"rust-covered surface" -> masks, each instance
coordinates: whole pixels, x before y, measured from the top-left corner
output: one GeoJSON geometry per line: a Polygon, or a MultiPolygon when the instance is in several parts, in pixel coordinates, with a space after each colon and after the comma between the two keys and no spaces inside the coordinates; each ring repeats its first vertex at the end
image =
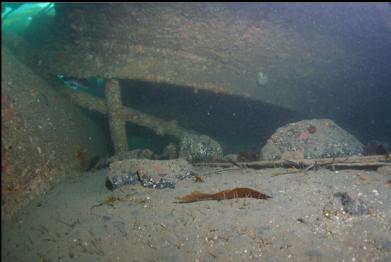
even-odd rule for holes
{"type": "MultiPolygon", "coordinates": [[[[281,4],[183,3],[116,3],[114,4],[56,4],[56,18],[44,21],[36,18],[29,30],[27,39],[35,47],[36,59],[33,63],[40,63],[48,68],[52,74],[60,74],[80,78],[95,76],[118,79],[130,79],[173,84],[201,89],[207,89],[216,93],[233,94],[275,104],[288,109],[307,112],[309,107],[327,88],[333,93],[332,89],[337,87],[341,73],[350,69],[354,62],[342,43],[321,31],[317,31],[308,24],[308,30],[300,30],[279,17],[290,9],[294,20],[301,16],[299,5],[287,6],[281,4]],[[267,76],[267,84],[257,85],[257,76],[260,72],[267,76]]],[[[318,103],[318,107],[329,102],[325,100],[318,103]]],[[[313,6],[322,13],[322,6],[313,6]]]]}
{"type": "Polygon", "coordinates": [[[66,174],[76,173],[84,171],[92,157],[107,155],[106,140],[102,133],[94,123],[86,117],[73,105],[28,68],[20,62],[6,49],[2,47],[2,68],[1,113],[2,122],[1,129],[1,179],[2,219],[11,216],[18,209],[26,204],[36,196],[46,192],[53,184],[66,174]]]}

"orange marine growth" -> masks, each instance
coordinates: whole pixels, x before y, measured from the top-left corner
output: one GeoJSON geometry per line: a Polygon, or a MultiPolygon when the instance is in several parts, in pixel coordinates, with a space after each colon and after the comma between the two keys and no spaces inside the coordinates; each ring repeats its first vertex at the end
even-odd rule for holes
{"type": "Polygon", "coordinates": [[[310,134],[314,134],[317,130],[316,126],[312,125],[310,125],[307,129],[310,134]]]}
{"type": "Polygon", "coordinates": [[[249,188],[235,188],[231,190],[226,190],[216,193],[213,194],[203,193],[196,191],[193,192],[189,195],[187,195],[180,197],[175,198],[180,201],[178,202],[180,203],[187,203],[199,201],[210,200],[221,200],[239,198],[247,198],[266,199],[271,198],[271,197],[267,195],[249,188]]]}

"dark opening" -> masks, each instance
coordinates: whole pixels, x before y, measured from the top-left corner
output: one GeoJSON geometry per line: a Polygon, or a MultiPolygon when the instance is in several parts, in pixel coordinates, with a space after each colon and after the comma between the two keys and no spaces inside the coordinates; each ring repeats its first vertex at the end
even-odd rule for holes
{"type": "MultiPolygon", "coordinates": [[[[236,96],[220,95],[204,90],[196,90],[190,87],[131,80],[121,80],[121,82],[123,104],[151,115],[156,116],[167,121],[176,120],[180,126],[209,136],[217,140],[223,147],[225,153],[237,152],[241,150],[253,149],[258,151],[260,148],[277,128],[287,123],[303,119],[299,114],[287,110],[270,104],[259,102],[236,96]]],[[[134,135],[136,130],[129,129],[129,136],[134,135]]],[[[137,134],[142,136],[141,131],[137,134]]],[[[148,136],[146,132],[143,136],[148,136]]]]}

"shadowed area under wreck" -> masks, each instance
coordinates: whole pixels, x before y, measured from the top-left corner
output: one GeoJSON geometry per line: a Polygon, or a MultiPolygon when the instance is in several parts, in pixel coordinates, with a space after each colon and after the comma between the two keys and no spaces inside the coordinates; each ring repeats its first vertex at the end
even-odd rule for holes
{"type": "Polygon", "coordinates": [[[223,146],[227,153],[256,148],[264,142],[278,127],[290,122],[300,119],[306,118],[303,113],[296,112],[274,105],[254,100],[236,96],[230,96],[202,90],[198,90],[182,86],[176,86],[165,84],[156,84],[148,82],[136,81],[129,81],[120,81],[122,87],[124,104],[133,107],[150,114],[158,116],[168,121],[175,120],[184,127],[213,137],[219,141],[223,146]]]}

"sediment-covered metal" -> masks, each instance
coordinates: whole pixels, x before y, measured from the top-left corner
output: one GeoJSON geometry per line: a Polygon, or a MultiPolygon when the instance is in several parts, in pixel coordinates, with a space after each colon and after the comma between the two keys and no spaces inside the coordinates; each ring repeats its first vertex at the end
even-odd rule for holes
{"type": "Polygon", "coordinates": [[[104,157],[108,154],[106,146],[107,142],[103,134],[95,124],[81,113],[79,109],[50,87],[48,83],[38,76],[30,69],[13,56],[6,48],[2,47],[1,56],[2,56],[1,121],[1,180],[2,218],[8,218],[34,198],[47,192],[55,183],[68,174],[81,172],[86,169],[91,158],[98,156],[104,157]]]}

